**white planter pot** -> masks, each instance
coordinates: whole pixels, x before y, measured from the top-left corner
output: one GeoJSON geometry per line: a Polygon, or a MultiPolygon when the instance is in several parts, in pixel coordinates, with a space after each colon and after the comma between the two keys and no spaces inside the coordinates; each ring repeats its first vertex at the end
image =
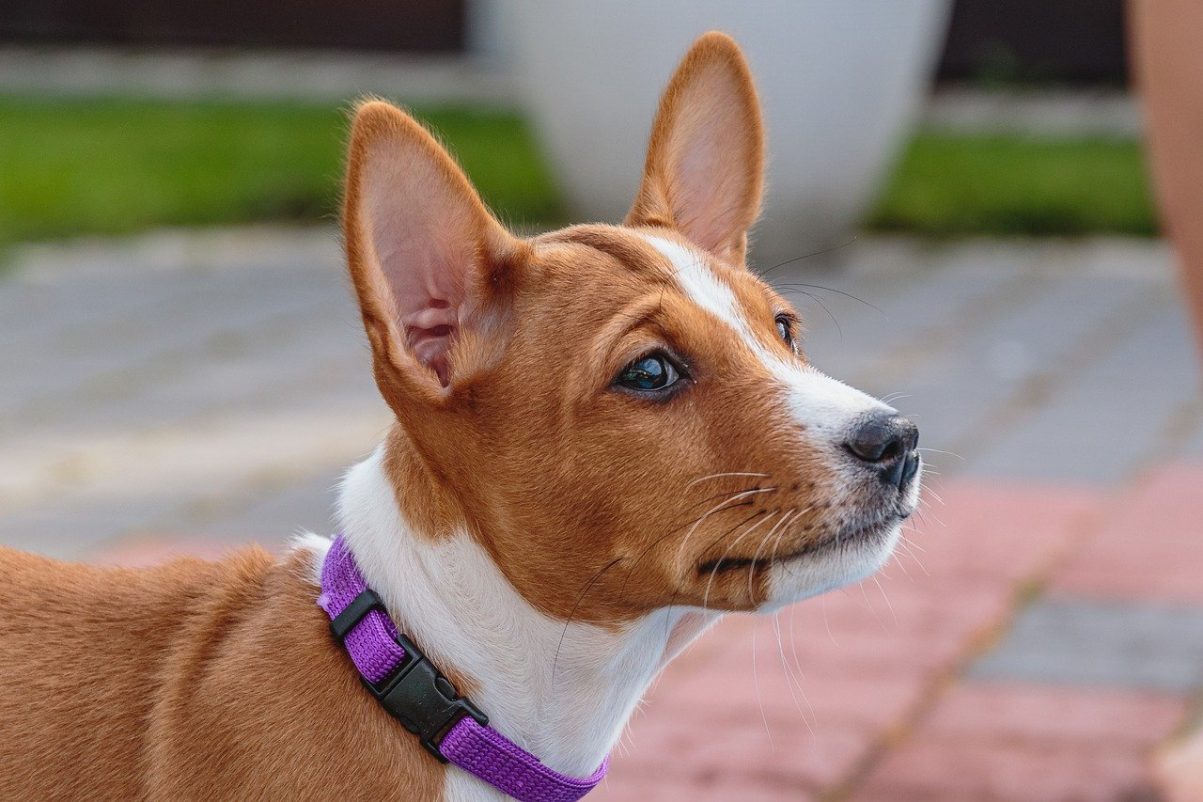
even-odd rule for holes
{"type": "Polygon", "coordinates": [[[489,35],[515,69],[521,93],[576,218],[616,221],[623,216],[636,190],[657,99],[676,64],[694,38],[705,30],[720,29],[734,36],[746,52],[760,91],[768,133],[769,167],[765,213],[754,235],[753,256],[761,266],[823,247],[845,238],[866,210],[902,135],[908,130],[923,99],[945,27],[949,0],[582,0],[492,0],[483,14],[496,29],[489,35]]]}

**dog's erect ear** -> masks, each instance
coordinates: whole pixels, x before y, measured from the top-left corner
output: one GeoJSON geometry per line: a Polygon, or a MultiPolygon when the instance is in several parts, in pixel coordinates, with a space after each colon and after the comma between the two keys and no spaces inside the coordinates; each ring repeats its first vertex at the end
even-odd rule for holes
{"type": "Polygon", "coordinates": [[[741,264],[745,257],[747,234],[759,213],[763,186],[764,137],[758,99],[748,66],[737,44],[725,34],[710,31],[694,43],[673,76],[662,97],[652,131],[641,187],[625,222],[629,225],[649,225],[675,228],[693,242],[732,263],[741,264]]]}
{"type": "Polygon", "coordinates": [[[349,148],[343,227],[349,267],[372,349],[376,379],[383,396],[398,415],[415,414],[410,407],[414,400],[437,402],[445,397],[457,378],[457,344],[472,332],[487,338],[499,312],[499,295],[508,283],[504,274],[522,250],[522,243],[507,232],[490,214],[457,164],[424,128],[399,109],[385,102],[369,101],[357,108],[349,148]]]}

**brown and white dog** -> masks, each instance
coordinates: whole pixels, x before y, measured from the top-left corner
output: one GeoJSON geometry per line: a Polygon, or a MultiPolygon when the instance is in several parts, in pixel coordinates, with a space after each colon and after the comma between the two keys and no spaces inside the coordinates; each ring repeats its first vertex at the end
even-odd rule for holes
{"type": "MultiPolygon", "coordinates": [[[[491,725],[563,773],[585,776],[607,755],[646,687],[667,662],[725,611],[768,611],[864,577],[886,561],[919,494],[916,429],[887,406],[819,372],[802,356],[797,312],[744,265],[748,231],[759,213],[764,143],[757,98],[745,61],[732,39],[713,32],[696,41],[665,91],[654,126],[641,187],[624,225],[580,225],[526,240],[512,235],[489,213],[459,168],[430,134],[399,109],[377,100],[359,105],[350,140],[344,223],[347,258],[371,348],[376,382],[397,419],[383,444],[345,477],[338,509],[345,542],[396,622],[491,718],[491,725]]],[[[252,548],[217,564],[187,559],[143,570],[87,568],[0,549],[0,799],[330,799],[489,800],[501,794],[468,774],[433,760],[364,690],[315,601],[326,539],[307,535],[282,562],[252,548]]]]}

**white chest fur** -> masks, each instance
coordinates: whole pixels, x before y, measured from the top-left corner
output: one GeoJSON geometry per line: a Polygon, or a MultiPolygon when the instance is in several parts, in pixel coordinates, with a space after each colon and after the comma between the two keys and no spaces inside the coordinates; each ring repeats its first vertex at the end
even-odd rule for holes
{"type": "MultiPolygon", "coordinates": [[[[612,748],[644,691],[675,650],[705,629],[718,616],[682,608],[657,611],[618,630],[556,620],[535,609],[520,595],[471,535],[461,532],[435,540],[415,535],[401,517],[393,488],[382,470],[382,448],[348,472],[340,494],[339,515],[342,530],[369,585],[379,593],[405,631],[438,664],[469,678],[475,686],[473,701],[490,716],[491,725],[556,770],[579,777],[592,773],[612,748]]],[[[505,798],[493,789],[456,768],[449,771],[444,798],[456,802],[476,802],[505,798]]],[[[323,545],[315,538],[303,542],[324,557],[323,545]]]]}

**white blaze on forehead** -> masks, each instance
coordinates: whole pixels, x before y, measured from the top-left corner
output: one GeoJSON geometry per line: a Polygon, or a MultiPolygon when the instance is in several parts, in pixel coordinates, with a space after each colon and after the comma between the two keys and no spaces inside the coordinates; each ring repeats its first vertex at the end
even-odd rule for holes
{"type": "Polygon", "coordinates": [[[703,255],[679,243],[653,235],[642,235],[644,239],[673,265],[675,279],[684,292],[697,306],[713,315],[732,329],[772,375],[782,382],[787,391],[787,404],[794,417],[809,429],[833,438],[844,434],[857,417],[874,410],[888,411],[889,407],[864,393],[827,376],[809,365],[804,365],[769,351],[755,335],[730,286],[711,269],[703,255]]]}
{"type": "Polygon", "coordinates": [[[750,330],[743,315],[739,311],[737,300],[731,288],[710,269],[702,255],[682,245],[654,235],[645,235],[646,240],[673,265],[675,279],[690,298],[701,308],[717,317],[736,331],[753,349],[759,349],[760,345],[750,330]]]}

